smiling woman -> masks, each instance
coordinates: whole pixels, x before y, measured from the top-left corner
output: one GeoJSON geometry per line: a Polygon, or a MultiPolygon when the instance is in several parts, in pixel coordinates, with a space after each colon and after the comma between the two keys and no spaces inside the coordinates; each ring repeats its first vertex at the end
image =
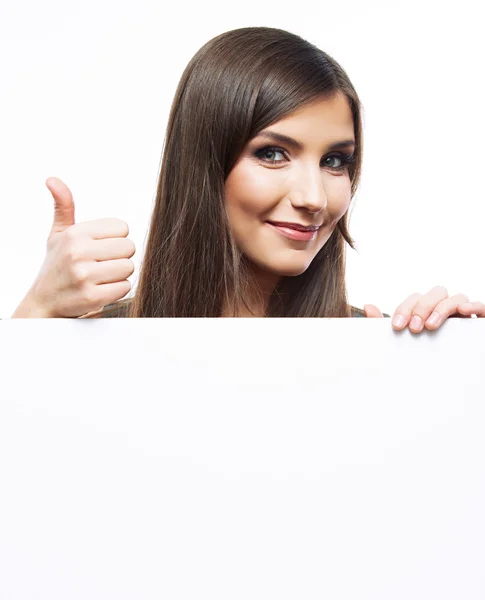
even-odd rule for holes
{"type": "Polygon", "coordinates": [[[115,302],[127,294],[127,279],[133,272],[127,225],[119,220],[74,224],[74,207],[69,189],[57,180],[47,180],[56,202],[56,215],[48,246],[48,255],[33,289],[37,308],[42,305],[42,316],[126,317],[345,317],[365,315],[348,304],[345,279],[345,244],[355,248],[347,227],[349,208],[359,184],[362,161],[362,129],[360,100],[345,71],[335,60],[314,45],[290,32],[266,27],[249,27],[226,32],[210,40],[196,53],[182,74],[170,112],[154,208],[136,292],[130,298],[115,302]]]}
{"type": "MultiPolygon", "coordinates": [[[[348,305],[345,278],[345,244],[355,247],[348,230],[349,208],[360,181],[363,142],[360,99],[345,72],[335,60],[309,42],[290,32],[266,27],[236,29],[213,38],[198,51],[187,66],[178,85],[169,118],[154,209],[137,289],[132,297],[123,299],[132,288],[128,278],[134,273],[134,246],[126,222],[112,218],[75,224],[73,196],[64,183],[52,177],[46,183],[55,200],[54,222],[47,243],[47,252],[40,273],[12,317],[247,317],[389,317],[370,303],[360,310],[348,305]]],[[[436,285],[426,294],[412,293],[397,307],[391,324],[397,331],[408,327],[413,333],[440,327],[449,316],[485,316],[485,303],[470,302],[464,294],[449,296],[446,288],[436,285]]]]}
{"type": "MultiPolygon", "coordinates": [[[[359,98],[344,70],[328,55],[297,35],[277,29],[259,27],[238,29],[218,36],[202,46],[184,71],[172,105],[156,199],[139,284],[133,299],[123,302],[127,317],[232,316],[350,317],[352,313],[346,297],[345,272],[345,242],[354,247],[347,228],[348,210],[359,183],[362,157],[362,128],[359,98]]],[[[108,317],[111,308],[100,313],[108,317]]]]}
{"type": "Polygon", "coordinates": [[[339,153],[329,148],[348,147],[355,148],[355,140],[343,141],[353,137],[354,129],[352,115],[347,99],[338,93],[328,99],[318,100],[308,104],[272,125],[271,129],[257,134],[241,153],[226,180],[225,189],[226,208],[236,242],[251,266],[260,288],[270,293],[279,283],[282,277],[295,277],[305,273],[317,255],[327,243],[337,224],[347,211],[351,200],[351,181],[348,167],[355,162],[355,155],[339,153]],[[279,141],[282,147],[261,147],[261,139],[279,141]]]}

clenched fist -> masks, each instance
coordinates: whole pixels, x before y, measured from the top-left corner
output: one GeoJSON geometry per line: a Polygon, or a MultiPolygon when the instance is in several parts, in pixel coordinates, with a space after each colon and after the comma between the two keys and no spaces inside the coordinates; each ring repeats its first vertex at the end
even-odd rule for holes
{"type": "Polygon", "coordinates": [[[134,273],[134,262],[130,259],[135,253],[135,245],[128,237],[129,227],[123,220],[108,218],[75,224],[73,197],[68,187],[58,178],[48,178],[46,184],[54,199],[55,206],[54,221],[47,240],[45,260],[30,290],[12,317],[77,317],[99,309],[124,297],[131,290],[131,285],[127,278],[134,273]]]}

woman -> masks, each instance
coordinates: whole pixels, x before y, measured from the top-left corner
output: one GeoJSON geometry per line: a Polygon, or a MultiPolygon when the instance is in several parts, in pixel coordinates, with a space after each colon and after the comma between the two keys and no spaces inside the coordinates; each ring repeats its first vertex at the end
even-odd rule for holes
{"type": "MultiPolygon", "coordinates": [[[[345,241],[354,249],[354,243],[348,231],[348,210],[360,180],[363,142],[360,100],[345,71],[329,56],[297,35],[274,28],[254,27],[230,31],[211,39],[197,52],[184,71],[171,108],[155,204],[135,297],[115,302],[129,291],[128,277],[133,273],[133,244],[127,239],[128,225],[113,219],[75,225],[71,192],[57,179],[46,181],[56,201],[56,215],[48,243],[46,260],[24,303],[13,316],[28,314],[34,316],[220,317],[251,316],[317,317],[384,316],[376,307],[368,304],[363,312],[348,305],[345,278],[345,241]]],[[[426,295],[412,294],[396,311],[402,318],[394,328],[420,331],[433,311],[438,313],[439,321],[425,325],[433,330],[450,315],[485,315],[484,303],[463,306],[469,299],[461,294],[449,298],[445,288],[437,287],[426,295]],[[410,321],[412,316],[422,318],[416,327],[410,321]]]]}

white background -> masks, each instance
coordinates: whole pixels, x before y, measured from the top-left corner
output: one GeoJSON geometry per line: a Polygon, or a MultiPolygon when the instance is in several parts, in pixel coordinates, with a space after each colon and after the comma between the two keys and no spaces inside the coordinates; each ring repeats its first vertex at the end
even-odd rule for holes
{"type": "Polygon", "coordinates": [[[131,228],[130,238],[137,244],[136,265],[140,264],[155,191],[164,132],[174,91],[187,62],[204,43],[223,31],[245,26],[275,26],[297,33],[333,56],[346,69],[364,104],[364,176],[349,226],[360,253],[347,251],[349,301],[358,307],[371,302],[390,313],[412,292],[426,293],[434,285],[446,285],[450,294],[464,292],[473,300],[485,300],[482,235],[484,211],[483,172],[484,159],[483,58],[485,47],[479,1],[464,0],[460,2],[328,0],[316,2],[183,2],[99,0],[71,1],[0,0],[0,254],[1,258],[0,317],[9,317],[31,284],[42,262],[53,215],[52,200],[43,183],[48,176],[61,177],[74,192],[78,222],[109,216],[125,219],[131,228]]]}
{"type": "Polygon", "coordinates": [[[0,484],[0,600],[300,600],[483,600],[485,596],[485,372],[485,319],[449,319],[439,331],[415,334],[393,331],[388,319],[118,319],[84,320],[9,319],[0,321],[0,484]]]}

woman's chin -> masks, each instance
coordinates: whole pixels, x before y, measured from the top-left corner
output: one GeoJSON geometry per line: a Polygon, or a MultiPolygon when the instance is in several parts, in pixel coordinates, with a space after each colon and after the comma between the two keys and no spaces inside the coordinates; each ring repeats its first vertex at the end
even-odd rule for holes
{"type": "Polygon", "coordinates": [[[285,277],[295,277],[302,274],[308,269],[308,265],[305,265],[307,266],[297,269],[296,268],[290,269],[286,269],[281,271],[280,276],[285,277]]]}
{"type": "Polygon", "coordinates": [[[306,271],[311,263],[299,263],[269,263],[264,265],[260,264],[260,268],[265,271],[269,273],[273,274],[279,277],[294,277],[300,275],[306,271]]]}

